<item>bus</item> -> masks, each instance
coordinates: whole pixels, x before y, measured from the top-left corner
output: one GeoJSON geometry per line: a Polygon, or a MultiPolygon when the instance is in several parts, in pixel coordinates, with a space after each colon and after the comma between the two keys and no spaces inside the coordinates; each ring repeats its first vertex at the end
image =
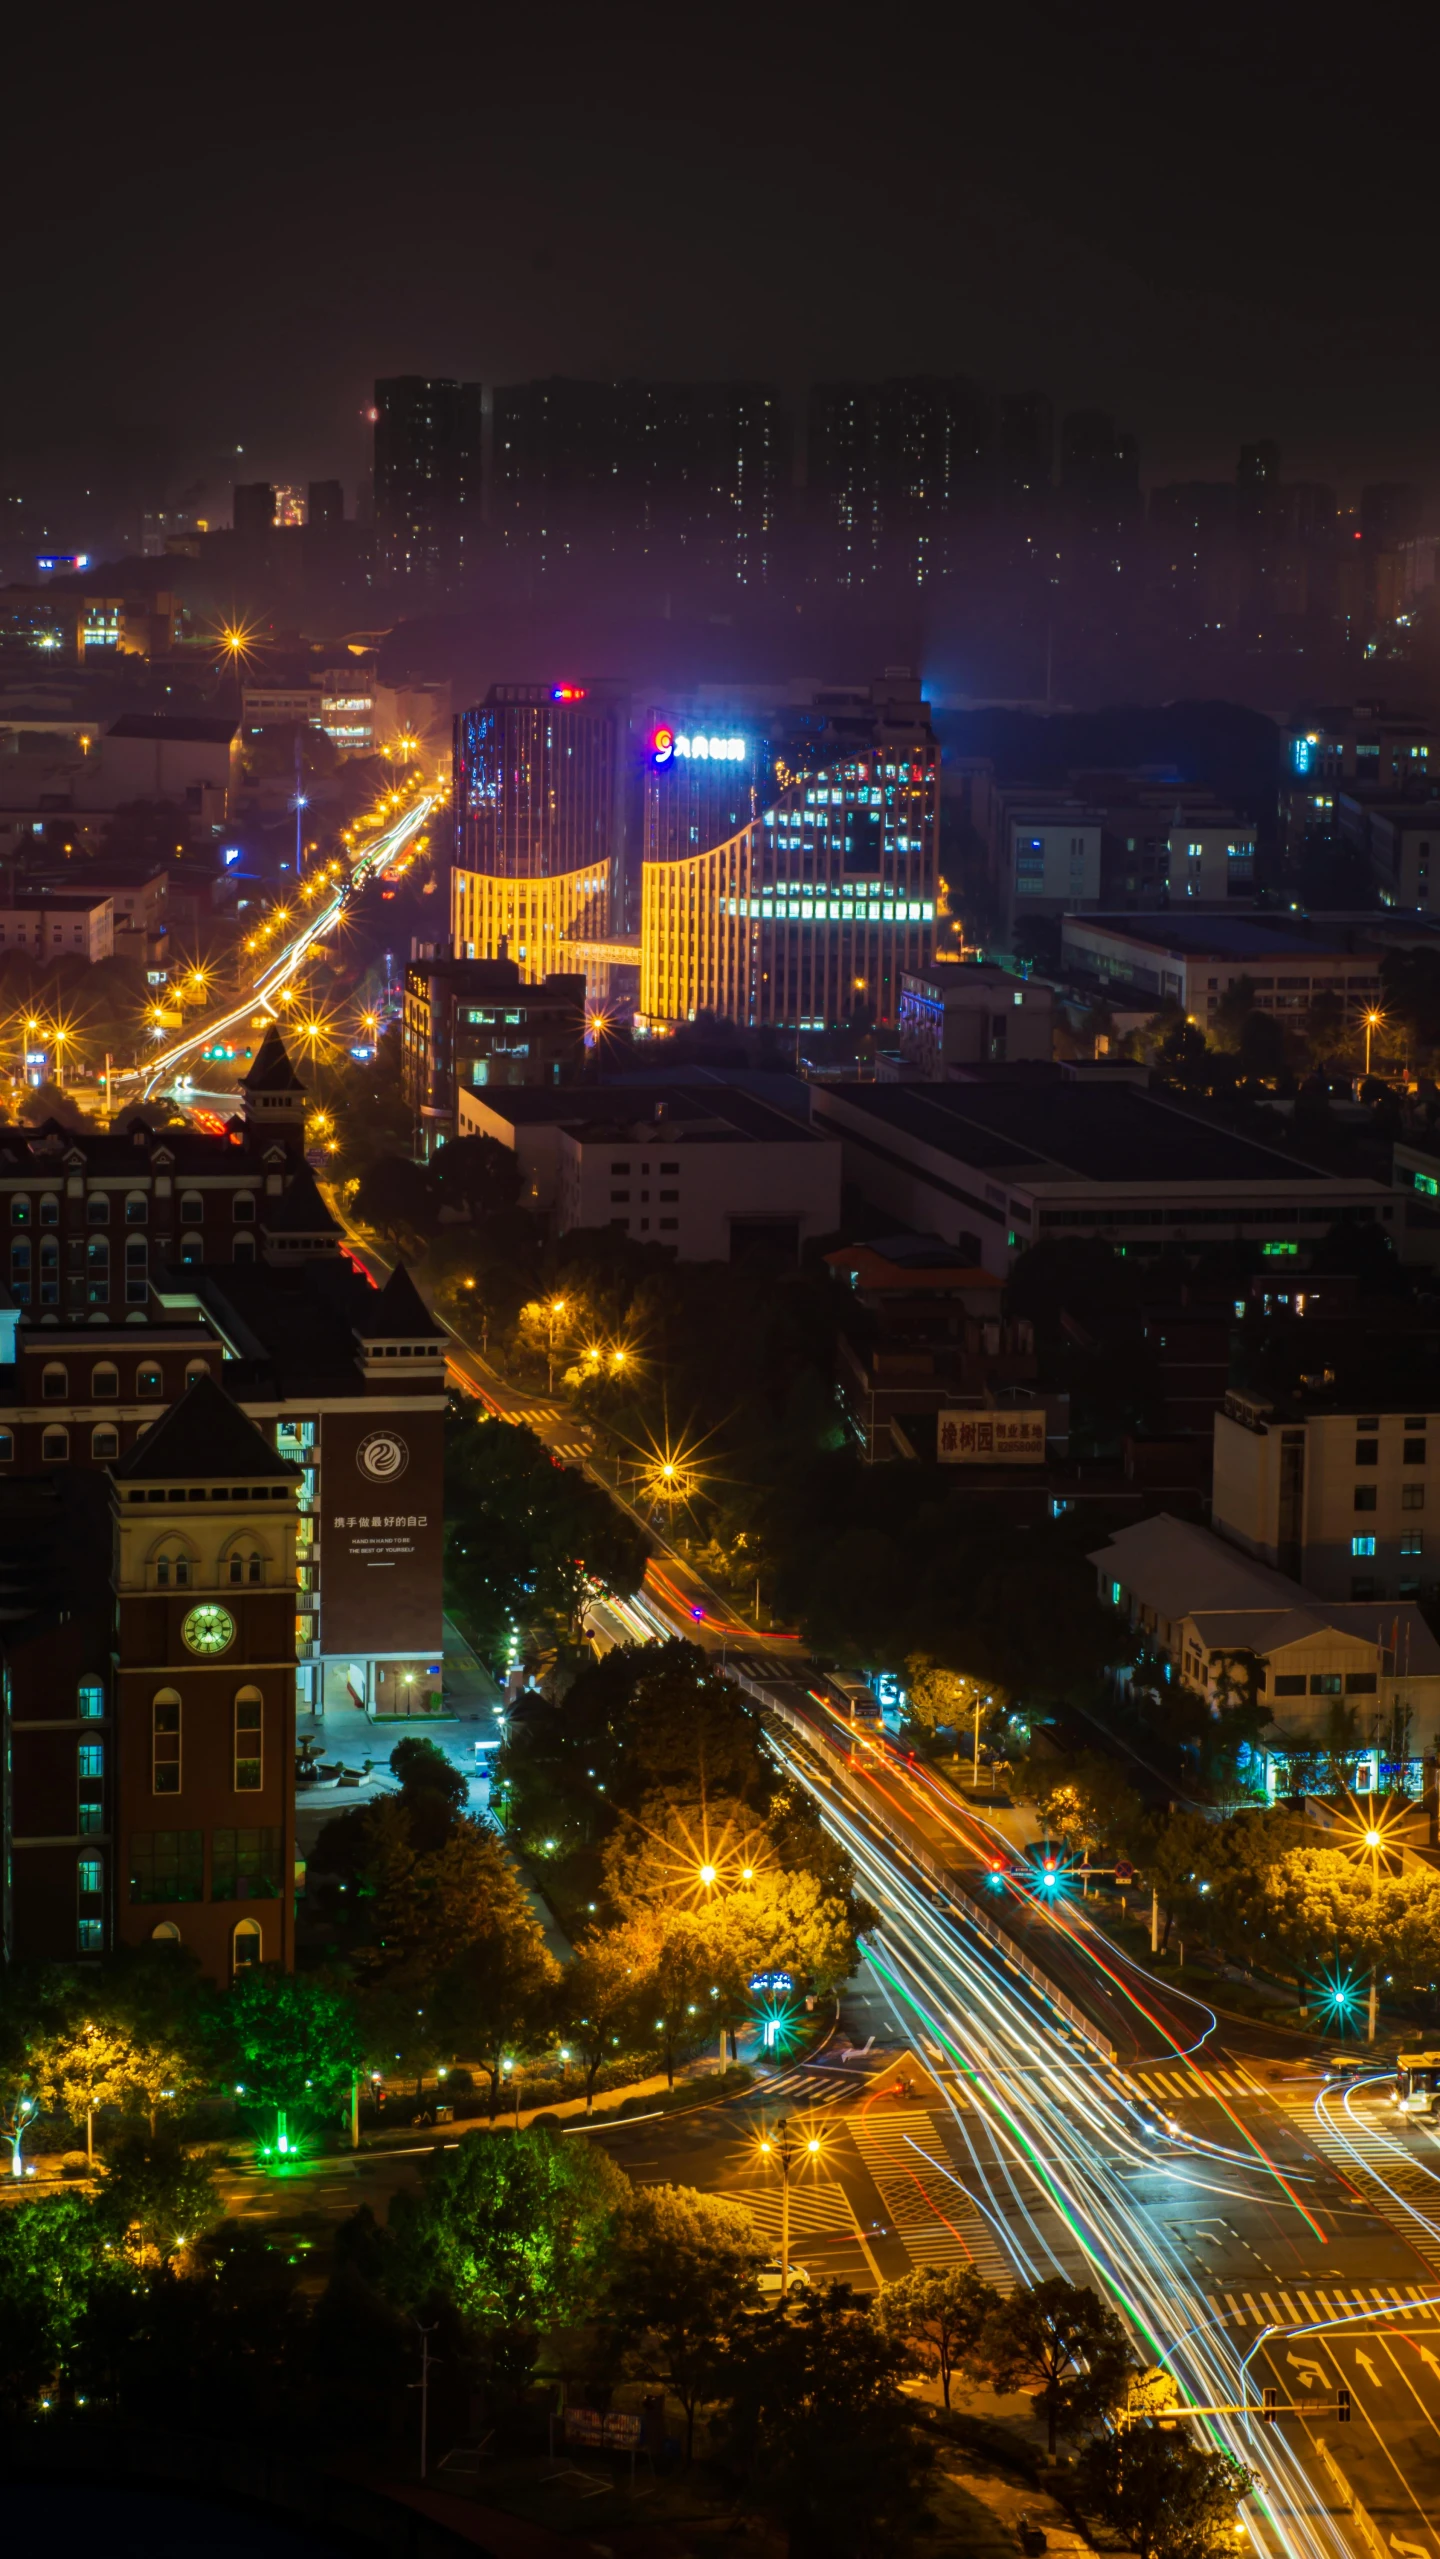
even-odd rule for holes
{"type": "Polygon", "coordinates": [[[833,1671],[826,1674],[825,1683],[833,1701],[852,1723],[878,1728],[881,1720],[881,1706],[868,1682],[854,1675],[833,1671]]]}
{"type": "Polygon", "coordinates": [[[1440,2048],[1401,2054],[1397,2058],[1394,2102],[1403,2114],[1434,2116],[1440,2103],[1440,2048]]]}

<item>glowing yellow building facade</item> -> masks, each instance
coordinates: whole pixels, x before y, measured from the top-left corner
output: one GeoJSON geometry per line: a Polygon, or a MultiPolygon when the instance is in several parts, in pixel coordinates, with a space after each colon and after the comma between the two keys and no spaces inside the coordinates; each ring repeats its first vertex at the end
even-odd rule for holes
{"type": "Polygon", "coordinates": [[[603,937],[609,924],[617,819],[620,730],[613,704],[580,685],[506,685],[493,686],[485,702],[462,713],[456,722],[454,803],[456,834],[451,894],[451,945],[456,957],[515,959],[525,980],[533,983],[568,964],[560,945],[603,937]]]}
{"type": "Polygon", "coordinates": [[[644,861],[642,886],[640,1016],[645,1027],[662,1032],[707,1011],[742,1025],[821,1030],[864,1014],[887,1026],[898,1018],[901,977],[930,965],[936,902],[939,751],[922,713],[897,736],[884,735],[815,770],[786,779],[772,804],[723,843],[695,856],[644,861]]]}
{"type": "Polygon", "coordinates": [[[570,872],[547,877],[510,878],[456,868],[452,875],[452,939],[457,954],[478,958],[509,957],[517,962],[527,983],[574,964],[572,954],[561,950],[562,943],[594,940],[603,933],[608,911],[608,875],[605,870],[570,872]]]}

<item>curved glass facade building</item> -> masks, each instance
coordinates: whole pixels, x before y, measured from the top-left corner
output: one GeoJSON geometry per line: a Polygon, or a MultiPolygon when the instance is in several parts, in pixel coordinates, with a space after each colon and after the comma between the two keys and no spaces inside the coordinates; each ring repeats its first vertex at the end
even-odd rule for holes
{"type": "Polygon", "coordinates": [[[652,728],[646,785],[640,951],[642,1024],[660,1032],[707,1011],[745,1026],[821,1029],[864,1015],[887,1025],[897,1019],[902,976],[928,967],[933,949],[937,869],[939,750],[917,682],[895,678],[862,691],[820,695],[797,740],[804,764],[742,736],[705,737],[697,758],[694,737],[659,722],[652,728]],[[740,814],[740,824],[702,848],[692,849],[708,815],[740,814]]]}

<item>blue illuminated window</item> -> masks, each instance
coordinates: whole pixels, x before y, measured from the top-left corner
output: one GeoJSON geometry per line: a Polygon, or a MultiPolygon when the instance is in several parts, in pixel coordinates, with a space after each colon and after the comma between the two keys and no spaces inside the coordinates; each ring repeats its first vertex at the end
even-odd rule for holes
{"type": "Polygon", "coordinates": [[[1373,1557],[1376,1552],[1376,1539],[1373,1535],[1369,1536],[1352,1536],[1351,1545],[1352,1557],[1373,1557]]]}

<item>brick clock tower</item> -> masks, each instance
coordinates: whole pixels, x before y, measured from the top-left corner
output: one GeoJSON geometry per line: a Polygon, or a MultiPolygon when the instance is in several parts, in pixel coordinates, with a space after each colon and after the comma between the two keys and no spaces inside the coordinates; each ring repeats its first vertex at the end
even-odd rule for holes
{"type": "Polygon", "coordinates": [[[112,1469],[117,1632],[115,1833],[117,1941],[179,1940],[194,1951],[208,1976],[223,1983],[252,1963],[293,1965],[297,1467],[283,1457],[211,1377],[203,1375],[112,1469]]]}

